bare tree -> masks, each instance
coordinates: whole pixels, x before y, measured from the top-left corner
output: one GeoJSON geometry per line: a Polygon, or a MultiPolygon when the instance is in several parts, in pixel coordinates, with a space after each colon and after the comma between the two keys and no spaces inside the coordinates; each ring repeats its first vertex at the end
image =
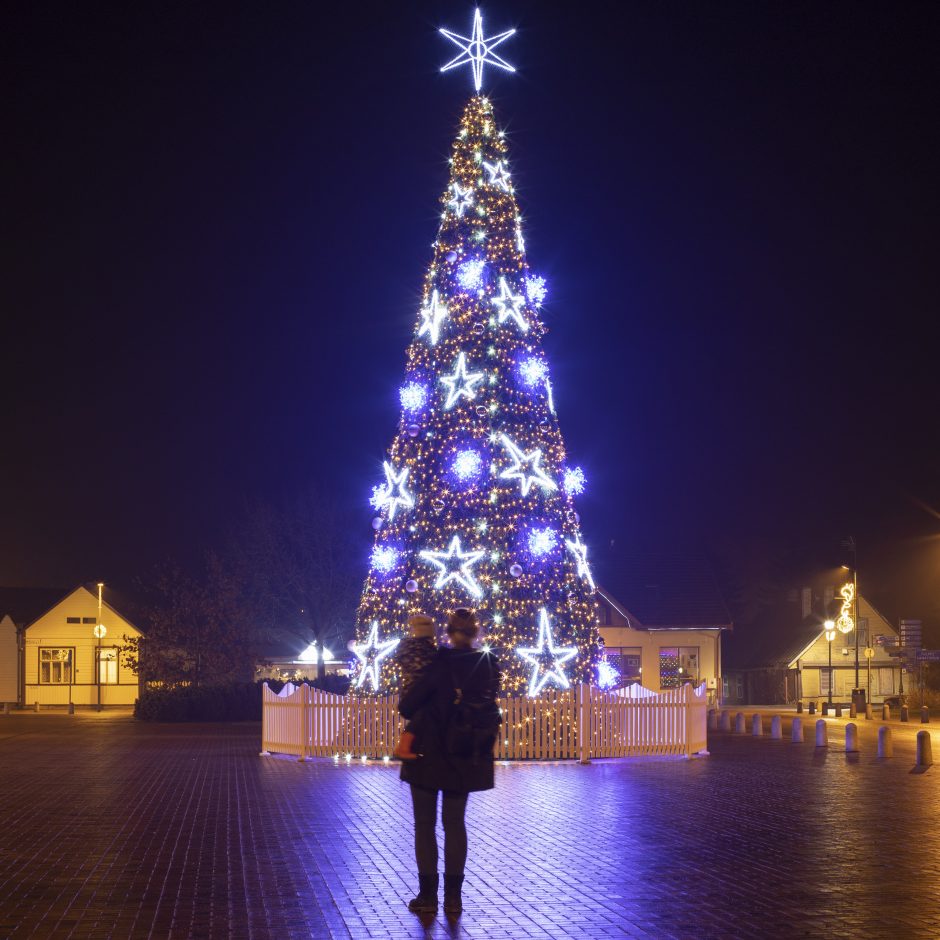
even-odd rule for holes
{"type": "Polygon", "coordinates": [[[217,554],[209,553],[201,576],[194,577],[172,563],[157,570],[143,588],[146,599],[146,627],[144,636],[126,639],[123,651],[131,668],[145,681],[196,685],[245,679],[250,666],[255,639],[249,614],[244,605],[239,584],[230,566],[217,554]]]}
{"type": "Polygon", "coordinates": [[[350,534],[351,527],[333,502],[312,488],[297,496],[276,504],[260,504],[251,508],[235,530],[231,552],[247,606],[262,632],[278,631],[294,634],[307,643],[315,643],[318,651],[318,679],[325,677],[324,649],[327,641],[344,644],[353,631],[356,607],[365,569],[360,548],[350,534]]]}

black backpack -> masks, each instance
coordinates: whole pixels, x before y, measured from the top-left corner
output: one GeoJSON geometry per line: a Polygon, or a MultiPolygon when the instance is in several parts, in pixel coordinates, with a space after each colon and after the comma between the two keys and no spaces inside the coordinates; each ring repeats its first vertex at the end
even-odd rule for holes
{"type": "Polygon", "coordinates": [[[465,699],[462,689],[452,673],[455,696],[445,733],[445,750],[449,756],[468,759],[477,764],[479,758],[492,753],[500,723],[500,715],[498,707],[492,702],[472,702],[465,699]]]}

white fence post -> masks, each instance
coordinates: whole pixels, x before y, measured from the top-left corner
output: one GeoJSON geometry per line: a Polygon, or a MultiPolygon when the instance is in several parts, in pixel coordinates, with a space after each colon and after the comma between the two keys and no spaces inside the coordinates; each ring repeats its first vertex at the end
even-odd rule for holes
{"type": "Polygon", "coordinates": [[[591,697],[592,687],[587,683],[580,683],[578,687],[579,704],[578,713],[579,743],[579,762],[587,765],[590,761],[591,750],[590,745],[590,738],[592,730],[591,697]]]}

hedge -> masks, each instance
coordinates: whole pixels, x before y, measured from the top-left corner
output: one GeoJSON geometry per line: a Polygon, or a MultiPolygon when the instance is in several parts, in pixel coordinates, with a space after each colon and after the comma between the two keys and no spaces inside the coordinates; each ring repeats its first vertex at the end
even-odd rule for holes
{"type": "MultiPolygon", "coordinates": [[[[214,685],[149,687],[144,689],[135,703],[134,717],[142,721],[182,722],[262,721],[262,682],[249,683],[245,682],[214,685]]],[[[346,694],[351,683],[348,677],[328,675],[323,682],[313,681],[308,684],[338,694],[346,694]]],[[[271,680],[268,685],[278,693],[286,683],[271,680]]]]}

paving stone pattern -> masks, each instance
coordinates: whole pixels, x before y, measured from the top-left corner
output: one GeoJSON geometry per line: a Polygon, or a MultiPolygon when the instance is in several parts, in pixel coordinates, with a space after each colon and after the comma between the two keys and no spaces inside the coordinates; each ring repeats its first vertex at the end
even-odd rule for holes
{"type": "Polygon", "coordinates": [[[894,760],[877,762],[872,748],[858,756],[747,736],[717,735],[710,743],[711,757],[693,760],[642,759],[578,764],[518,764],[497,769],[497,790],[470,797],[470,850],[464,915],[455,926],[441,915],[423,924],[404,907],[414,888],[409,796],[394,767],[259,757],[259,727],[250,725],[156,726],[105,716],[30,715],[0,717],[0,937],[11,938],[465,938],[765,938],[769,937],[940,938],[940,774],[912,773],[913,747],[898,741],[894,760]]]}

